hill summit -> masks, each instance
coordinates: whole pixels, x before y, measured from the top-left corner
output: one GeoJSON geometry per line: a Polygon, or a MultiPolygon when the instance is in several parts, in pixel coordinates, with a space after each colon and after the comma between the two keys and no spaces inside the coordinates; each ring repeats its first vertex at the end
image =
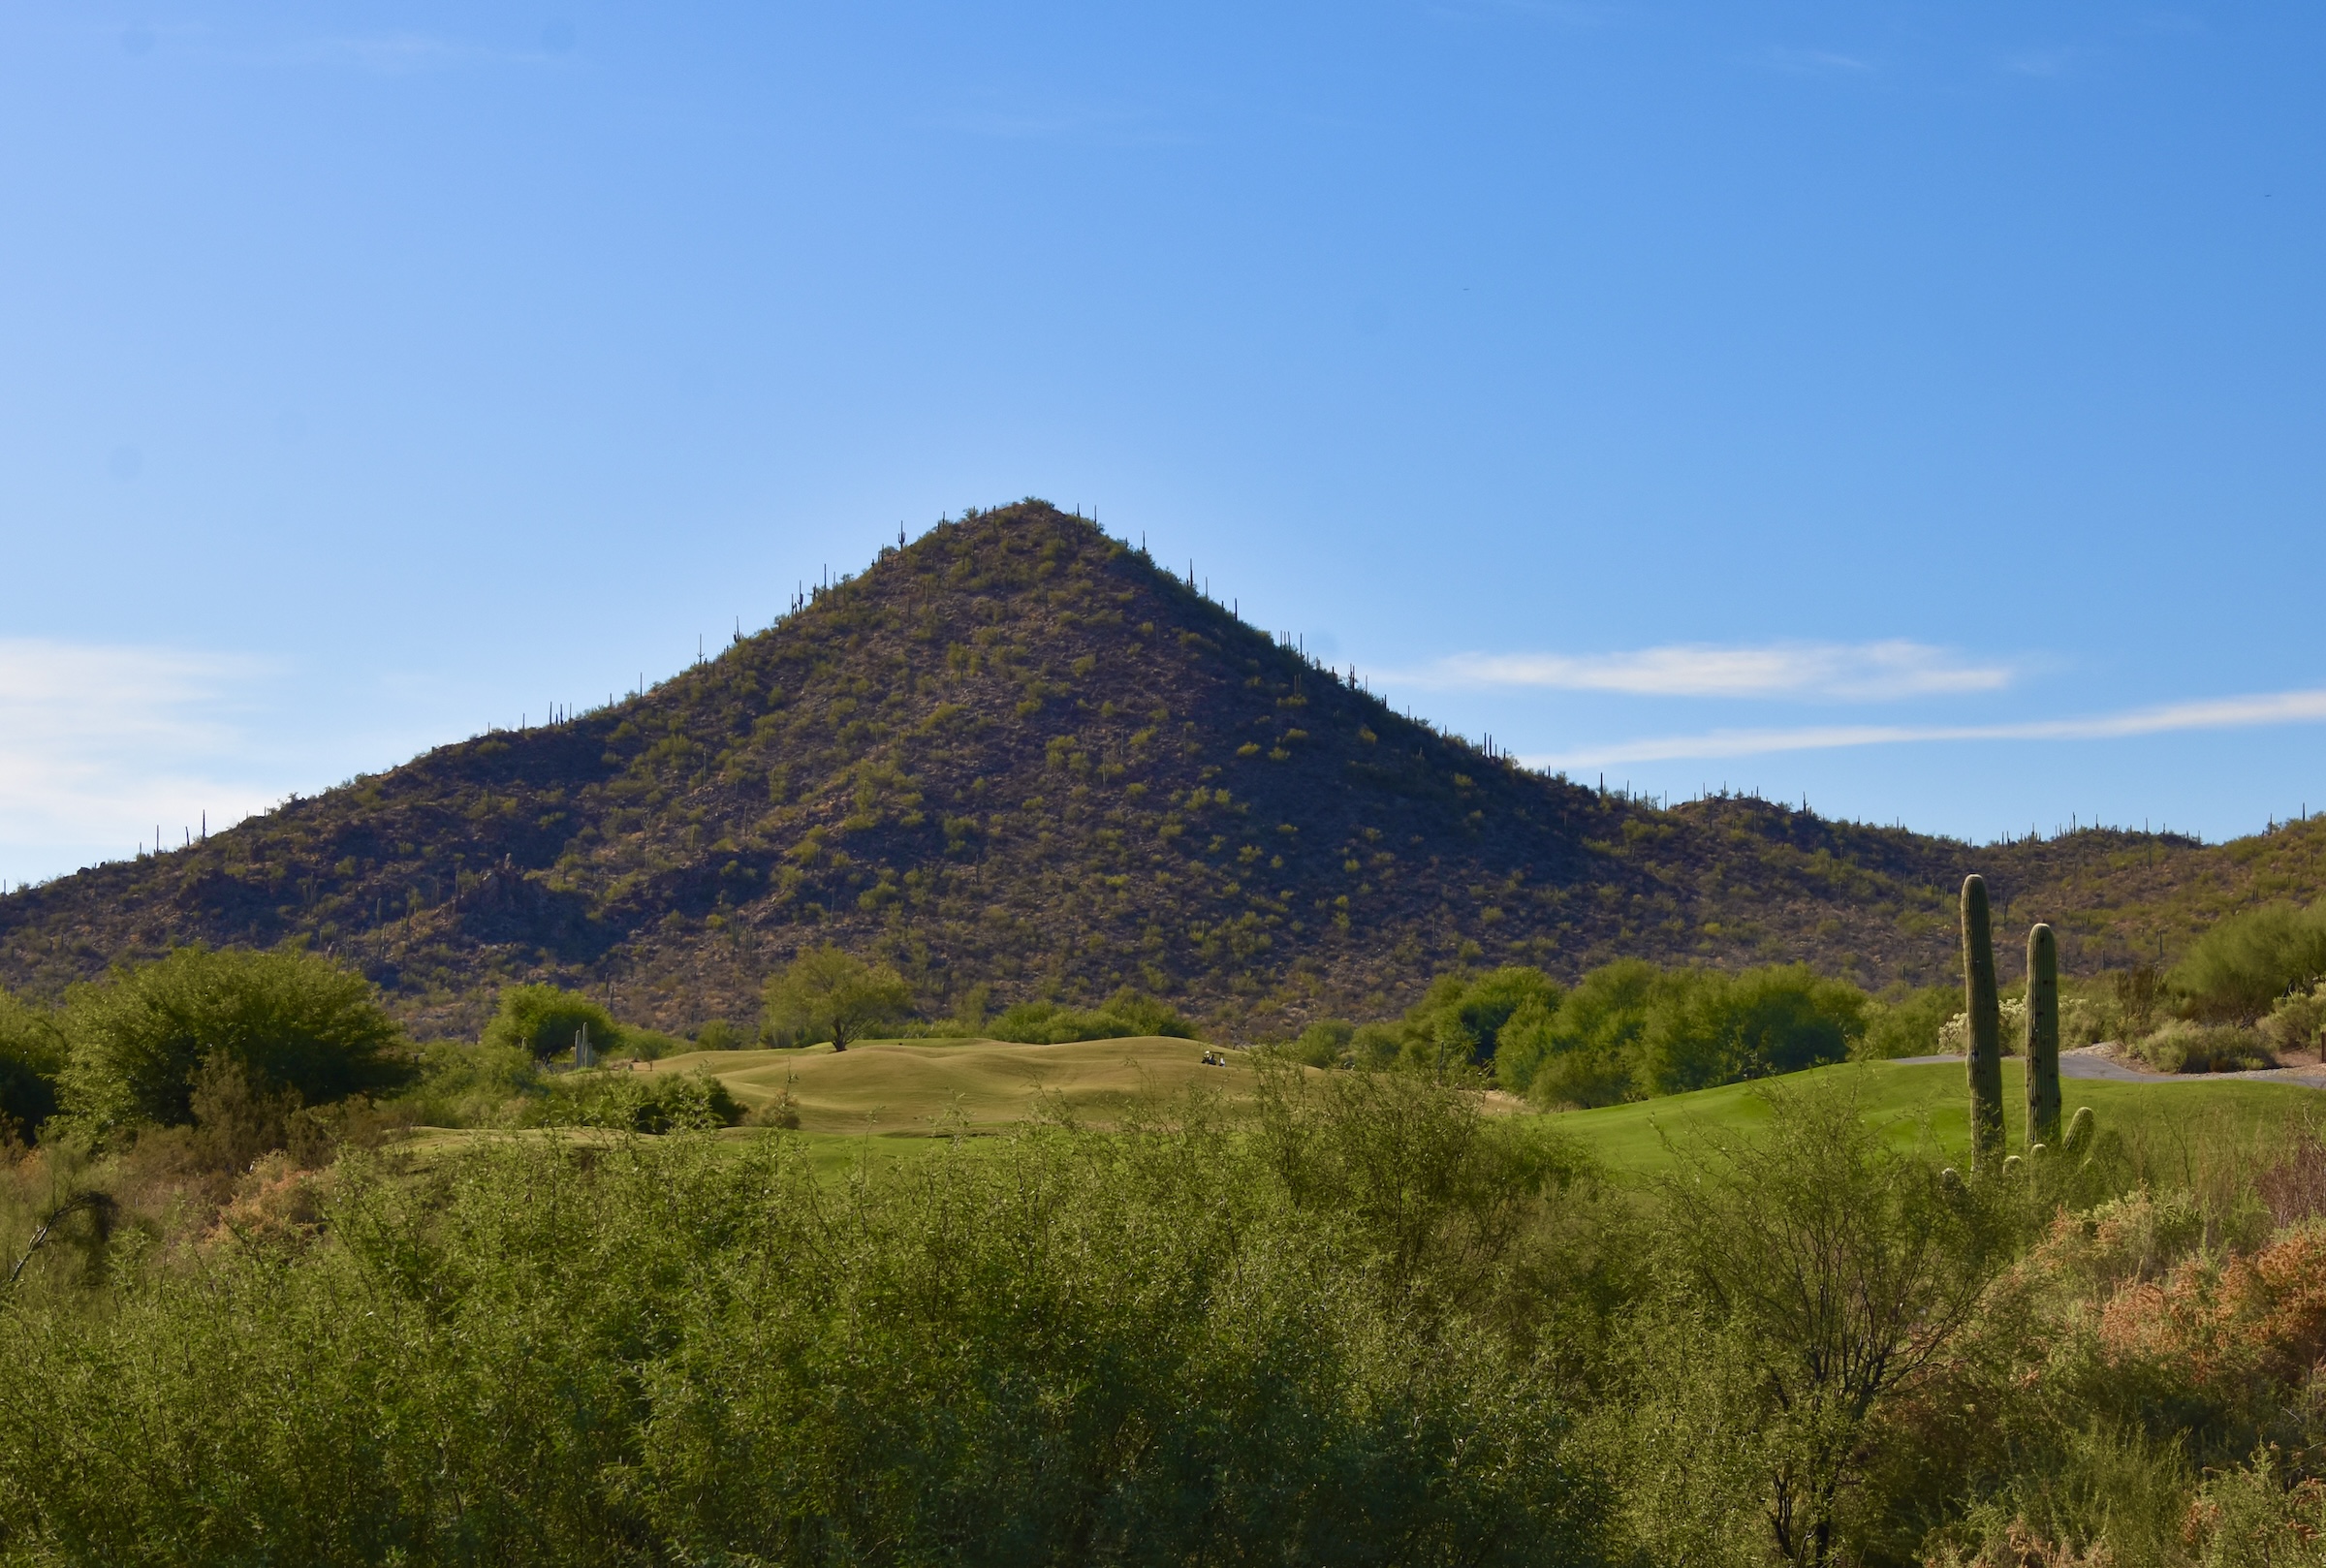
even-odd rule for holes
{"type": "MultiPolygon", "coordinates": [[[[930,1010],[1040,996],[1089,1002],[1126,986],[1164,996],[1229,1035],[1278,1032],[1314,1012],[1383,1013],[1444,965],[1525,961],[1567,975],[1619,955],[1727,964],[1800,959],[1870,985],[1947,973],[1954,882],[1969,868],[2103,960],[2144,957],[2186,903],[2155,904],[2193,877],[2230,898],[2255,867],[2164,835],[2095,834],[1984,849],[1731,798],[1667,810],[1530,771],[1397,712],[1342,675],[1276,643],[1089,521],[1031,499],[947,522],[647,693],[552,725],[480,737],[243,823],[190,848],[101,866],[0,899],[0,983],[40,993],[173,945],[311,943],[366,971],[420,1032],[474,1029],[499,983],[544,979],[607,995],[623,1016],[674,1031],[753,1017],[761,980],[803,946],[829,941],[894,960],[930,1010]]],[[[2305,835],[2298,857],[2314,887],[2318,840],[2305,835]]]]}

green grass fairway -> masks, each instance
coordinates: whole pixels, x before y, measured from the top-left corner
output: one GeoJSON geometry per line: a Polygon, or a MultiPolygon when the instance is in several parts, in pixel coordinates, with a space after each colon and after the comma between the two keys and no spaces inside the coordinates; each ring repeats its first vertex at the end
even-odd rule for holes
{"type": "MultiPolygon", "coordinates": [[[[1960,1063],[1912,1064],[1874,1062],[1824,1068],[1758,1083],[1743,1083],[1612,1108],[1554,1114],[1547,1124],[1576,1139],[1617,1173],[1653,1174],[1673,1165],[1672,1145],[1684,1145],[1697,1132],[1749,1133],[1768,1119],[1767,1087],[1792,1090],[1831,1082],[1856,1092],[1865,1117],[1890,1128],[1894,1141],[1903,1145],[1918,1140],[1924,1128],[1954,1158],[1967,1157],[1968,1134],[1965,1070],[1960,1063]]],[[[2305,1116],[2326,1117],[2326,1101],[2316,1089],[2282,1082],[2185,1080],[2134,1083],[2067,1079],[2062,1084],[2064,1116],[2089,1104],[2101,1127],[2115,1129],[2155,1157],[2193,1156],[2199,1143],[2218,1149],[2224,1140],[2274,1143],[2305,1116]]],[[[2001,1067],[2009,1145],[2015,1152],[2024,1146],[2024,1076],[2021,1062],[2006,1058],[2001,1067]]]]}
{"type": "MultiPolygon", "coordinates": [[[[1205,1067],[1199,1042],[1150,1037],[1053,1045],[1022,1045],[985,1040],[867,1042],[836,1054],[829,1049],[694,1052],[661,1059],[645,1071],[711,1073],[747,1108],[764,1108],[790,1090],[811,1161],[827,1174],[922,1156],[945,1134],[993,1134],[1041,1113],[1045,1101],[1086,1124],[1108,1126],[1138,1101],[1161,1108],[1191,1088],[1210,1093],[1231,1109],[1248,1097],[1254,1080],[1250,1059],[1231,1051],[1229,1068],[1205,1067]]],[[[1873,1061],[1597,1110],[1527,1116],[1575,1139],[1616,1174],[1643,1177],[1671,1168],[1674,1148],[1705,1131],[1748,1136],[1769,1118],[1766,1093],[1830,1084],[1857,1094],[1862,1113],[1906,1146],[1928,1132],[1950,1159],[1966,1160],[1968,1136],[1965,1069],[1960,1063],[1911,1064],[1873,1061]]],[[[2180,1079],[2135,1083],[2069,1079],[2062,1085],[2066,1115],[2089,1104],[2101,1123],[2136,1145],[2148,1168],[2165,1172],[2238,1145],[2275,1147],[2305,1118],[2326,1119],[2326,1094],[2292,1083],[2180,1079]]],[[[2019,1060],[2002,1063],[2007,1130],[2014,1151],[2024,1145],[2024,1078],[2019,1060]]],[[[495,1133],[423,1129],[406,1146],[424,1159],[495,1133]]],[[[568,1130],[517,1136],[602,1140],[613,1135],[568,1130]]],[[[735,1143],[768,1136],[761,1128],[742,1126],[719,1135],[735,1143]]]]}
{"type": "Polygon", "coordinates": [[[778,1100],[789,1086],[802,1130],[812,1133],[912,1137],[1003,1126],[1032,1117],[1046,1099],[1081,1121],[1101,1125],[1113,1121],[1134,1099],[1171,1100],[1193,1086],[1234,1102],[1248,1094],[1253,1069],[1234,1051],[1228,1068],[1203,1066],[1206,1046],[1186,1040],[1142,1037],[1054,1045],[1022,1045],[990,1041],[866,1042],[836,1054],[829,1050],[690,1052],[650,1064],[656,1072],[708,1071],[747,1107],[757,1109],[778,1100]]]}

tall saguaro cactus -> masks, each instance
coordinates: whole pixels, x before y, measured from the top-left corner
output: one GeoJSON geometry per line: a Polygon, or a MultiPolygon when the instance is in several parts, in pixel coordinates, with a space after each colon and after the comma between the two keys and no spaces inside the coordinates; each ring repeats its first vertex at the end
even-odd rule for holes
{"type": "Polygon", "coordinates": [[[2005,1140],[2001,1094],[1999,1017],[1988,898],[1983,879],[1975,874],[1965,877],[1960,900],[1968,1043],[1967,1064],[1973,1169],[2000,1166],[2005,1140]]]}
{"type": "Polygon", "coordinates": [[[2047,924],[2036,924],[2028,933],[2027,956],[2027,987],[2025,1048],[2027,1143],[2058,1146],[2061,1110],[2057,937],[2047,924]]]}

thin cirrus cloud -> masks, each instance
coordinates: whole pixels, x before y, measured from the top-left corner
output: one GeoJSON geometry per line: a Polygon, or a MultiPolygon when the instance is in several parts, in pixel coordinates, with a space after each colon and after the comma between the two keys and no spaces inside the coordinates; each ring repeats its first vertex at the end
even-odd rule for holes
{"type": "Polygon", "coordinates": [[[1454,655],[1401,678],[1415,685],[1440,689],[1519,688],[1661,697],[1870,702],[1998,691],[2012,683],[2016,671],[2000,662],[1966,660],[1951,650],[1901,639],[1860,644],[1804,643],[1739,646],[1674,644],[1618,653],[1583,655],[1533,653],[1454,655]]]}
{"type": "Polygon", "coordinates": [[[1628,763],[1738,758],[1788,752],[1905,743],[2014,740],[2101,740],[2197,731],[2241,729],[2326,721],[2326,688],[2187,701],[2091,716],[1973,725],[1839,725],[1757,729],[1718,729],[1692,735],[1657,737],[1578,748],[1568,753],[1523,758],[1525,765],[1551,772],[1628,763]]]}
{"type": "Polygon", "coordinates": [[[246,737],[237,719],[253,686],[268,670],[261,662],[241,657],[139,646],[83,644],[35,639],[0,639],[0,831],[16,858],[40,845],[112,844],[125,856],[137,835],[149,841],[156,824],[173,830],[207,817],[215,827],[267,804],[267,792],[245,780],[246,737]]]}

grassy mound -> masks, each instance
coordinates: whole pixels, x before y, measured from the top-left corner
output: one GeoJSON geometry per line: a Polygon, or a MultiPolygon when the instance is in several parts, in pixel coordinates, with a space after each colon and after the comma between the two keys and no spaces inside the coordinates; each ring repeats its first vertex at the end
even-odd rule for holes
{"type": "MultiPolygon", "coordinates": [[[[1967,1161],[1969,1142],[1965,1068],[1960,1064],[1870,1062],[1833,1066],[1795,1075],[1544,1118],[1580,1143],[1613,1171],[1640,1174],[1669,1170],[1675,1163],[1675,1149],[1703,1133],[1751,1134],[1767,1126],[1772,1114],[1765,1088],[1773,1082],[1793,1089],[1828,1082],[1853,1085],[1863,1116],[1888,1128],[1891,1141],[1901,1146],[1918,1140],[1924,1127],[1948,1157],[1967,1161]]],[[[2145,1162],[2202,1162],[2235,1150],[2272,1147],[2308,1117],[2326,1113],[2317,1090],[2283,1082],[2185,1080],[2133,1083],[2070,1079],[2063,1083],[2064,1116],[2089,1104],[2102,1128],[2122,1136],[2145,1162]]],[[[2009,1147],[2024,1147],[2024,1069],[2018,1059],[2005,1059],[2003,1096],[2009,1147]]]]}
{"type": "Polygon", "coordinates": [[[1185,1040],[1147,1036],[1046,1046],[982,1040],[870,1042],[837,1054],[828,1050],[697,1052],[662,1059],[644,1069],[659,1074],[707,1072],[764,1122],[787,1099],[801,1131],[910,1137],[1002,1126],[1026,1120],[1047,1105],[1084,1122],[1107,1125],[1136,1099],[1176,1097],[1188,1087],[1201,1087],[1234,1101],[1248,1097],[1252,1069],[1231,1051],[1227,1070],[1203,1064],[1210,1048],[1185,1040]]]}

